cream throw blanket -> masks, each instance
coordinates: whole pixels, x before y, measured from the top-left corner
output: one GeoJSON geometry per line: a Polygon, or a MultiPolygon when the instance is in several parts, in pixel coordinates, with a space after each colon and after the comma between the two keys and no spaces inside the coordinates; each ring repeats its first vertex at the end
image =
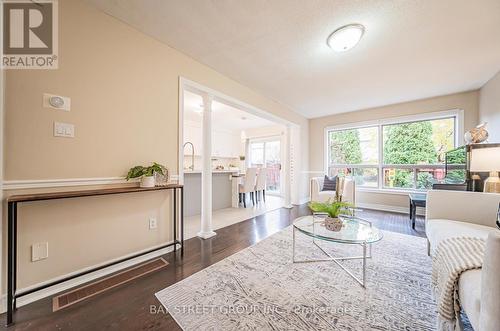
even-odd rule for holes
{"type": "Polygon", "coordinates": [[[457,323],[457,318],[460,313],[460,305],[458,295],[458,280],[461,274],[468,270],[481,268],[482,264],[486,241],[484,239],[464,237],[448,238],[440,242],[433,256],[432,271],[432,281],[433,294],[438,306],[438,330],[444,330],[449,331],[461,329],[460,323],[457,323]]]}

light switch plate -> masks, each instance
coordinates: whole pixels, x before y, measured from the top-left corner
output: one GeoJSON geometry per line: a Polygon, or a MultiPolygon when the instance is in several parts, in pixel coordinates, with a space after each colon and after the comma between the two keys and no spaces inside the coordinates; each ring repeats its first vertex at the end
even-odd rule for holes
{"type": "Polygon", "coordinates": [[[157,219],[152,217],[149,220],[149,229],[152,230],[157,228],[157,219]]]}
{"type": "Polygon", "coordinates": [[[51,108],[59,110],[67,111],[69,112],[71,108],[71,98],[67,97],[45,93],[43,95],[43,107],[46,108],[51,108]],[[55,107],[50,104],[49,99],[52,97],[59,97],[63,99],[64,103],[65,104],[61,107],[55,107]]]}
{"type": "Polygon", "coordinates": [[[34,262],[48,258],[48,242],[43,242],[41,243],[36,243],[32,244],[32,262],[34,262]]]}
{"type": "Polygon", "coordinates": [[[63,137],[72,138],[74,137],[75,129],[73,124],[57,122],[54,122],[54,136],[57,137],[63,137]]]}

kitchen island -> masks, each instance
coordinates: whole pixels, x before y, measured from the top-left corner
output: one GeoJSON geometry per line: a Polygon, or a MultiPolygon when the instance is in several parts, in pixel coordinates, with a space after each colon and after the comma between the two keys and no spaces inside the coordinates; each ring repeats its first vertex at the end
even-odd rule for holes
{"type": "MultiPolygon", "coordinates": [[[[240,176],[238,170],[212,170],[212,209],[215,210],[227,208],[238,208],[238,184],[240,176]]],[[[184,194],[185,198],[184,209],[184,213],[187,217],[201,214],[201,171],[194,171],[186,170],[184,173],[184,194]]]]}

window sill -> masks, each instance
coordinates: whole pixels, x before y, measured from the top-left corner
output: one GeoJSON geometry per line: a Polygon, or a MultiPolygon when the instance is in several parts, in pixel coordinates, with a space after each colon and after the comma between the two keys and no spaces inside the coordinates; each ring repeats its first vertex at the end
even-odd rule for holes
{"type": "Polygon", "coordinates": [[[425,190],[411,190],[403,189],[399,190],[395,189],[387,189],[371,188],[359,187],[355,189],[357,190],[355,191],[362,192],[371,193],[386,194],[403,195],[407,195],[411,193],[418,193],[422,194],[423,193],[427,193],[427,191],[425,190]]]}

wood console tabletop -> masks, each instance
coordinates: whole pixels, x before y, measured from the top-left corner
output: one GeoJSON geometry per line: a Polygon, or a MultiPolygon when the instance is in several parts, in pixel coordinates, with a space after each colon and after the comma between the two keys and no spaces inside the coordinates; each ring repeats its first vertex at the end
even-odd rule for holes
{"type": "Polygon", "coordinates": [[[24,202],[46,200],[71,198],[117,194],[141,192],[176,189],[184,187],[183,185],[177,184],[167,184],[169,185],[149,188],[145,188],[137,186],[120,187],[84,190],[78,190],[57,192],[43,193],[21,194],[13,195],[7,198],[7,202],[24,202]]]}

